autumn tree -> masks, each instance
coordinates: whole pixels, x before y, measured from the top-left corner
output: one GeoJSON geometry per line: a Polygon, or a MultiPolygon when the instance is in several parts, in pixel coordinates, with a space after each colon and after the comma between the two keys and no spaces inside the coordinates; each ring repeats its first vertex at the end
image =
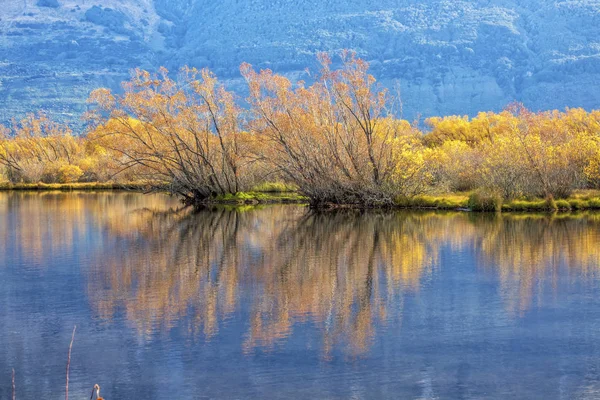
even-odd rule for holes
{"type": "Polygon", "coordinates": [[[418,175],[417,171],[407,175],[398,170],[399,162],[411,157],[415,146],[419,146],[421,142],[413,140],[415,132],[409,124],[393,119],[390,109],[393,100],[386,90],[377,90],[374,77],[368,73],[368,64],[348,51],[342,54],[342,66],[338,69],[331,69],[331,59],[325,54],[319,54],[321,71],[315,82],[308,87],[302,82],[293,83],[285,77],[268,70],[257,72],[248,64],[242,64],[241,71],[249,85],[250,93],[249,101],[253,117],[253,127],[257,135],[265,140],[268,161],[310,198],[313,205],[322,205],[327,203],[372,205],[391,204],[399,186],[394,184],[418,175]]]}
{"type": "Polygon", "coordinates": [[[567,197],[576,189],[585,187],[586,183],[585,168],[598,147],[594,136],[598,136],[594,130],[580,129],[572,122],[573,114],[569,109],[566,113],[555,111],[540,113],[534,113],[526,109],[521,105],[517,104],[509,107],[504,113],[507,123],[507,130],[503,132],[506,149],[504,157],[509,157],[508,152],[512,151],[519,159],[514,162],[516,168],[521,167],[523,180],[522,189],[524,195],[543,197],[551,196],[560,198],[567,197]]]}
{"type": "Polygon", "coordinates": [[[471,191],[478,190],[506,199],[525,197],[568,197],[576,189],[600,187],[600,111],[569,109],[562,111],[533,112],[516,103],[499,112],[482,112],[472,118],[468,116],[431,117],[426,120],[427,130],[423,133],[416,126],[396,117],[394,107],[398,100],[385,89],[379,88],[365,61],[348,51],[342,53],[338,68],[326,54],[319,54],[320,70],[310,83],[296,82],[267,70],[257,72],[247,63],[240,68],[249,88],[248,109],[237,106],[233,93],[225,90],[210,71],[185,68],[173,79],[164,67],[155,74],[136,69],[119,94],[100,88],[90,96],[92,128],[87,135],[73,135],[67,126],[54,122],[43,114],[31,115],[6,127],[0,125],[0,175],[11,182],[144,181],[153,189],[167,190],[178,195],[190,204],[204,203],[221,196],[251,189],[259,179],[282,179],[298,188],[316,208],[340,203],[364,207],[393,205],[425,192],[471,191]]]}
{"type": "Polygon", "coordinates": [[[180,196],[190,203],[200,203],[216,196],[248,189],[253,182],[253,174],[250,167],[254,161],[248,148],[252,141],[251,135],[241,130],[241,111],[235,103],[233,94],[222,87],[212,73],[206,70],[183,68],[177,80],[170,79],[167,69],[162,68],[156,75],[137,69],[129,82],[124,83],[124,94],[118,95],[105,88],[94,91],[89,100],[96,105],[93,117],[99,119],[100,123],[90,137],[94,142],[111,151],[124,170],[133,170],[135,178],[146,181],[154,188],[166,189],[180,196]]]}
{"type": "Polygon", "coordinates": [[[598,116],[581,109],[568,109],[564,112],[555,111],[535,113],[518,104],[513,104],[500,113],[480,113],[476,118],[459,117],[432,118],[426,121],[432,129],[424,138],[424,142],[436,151],[438,164],[435,169],[452,190],[483,188],[496,192],[507,199],[523,196],[546,197],[567,197],[576,189],[583,188],[593,181],[600,134],[598,116]]]}
{"type": "Polygon", "coordinates": [[[30,183],[45,182],[49,183],[58,182],[75,182],[84,174],[78,165],[79,160],[85,156],[84,142],[81,138],[73,135],[70,129],[65,125],[54,122],[43,113],[30,114],[20,121],[14,121],[10,127],[0,126],[0,165],[5,166],[7,178],[12,182],[23,182],[30,183]]]}

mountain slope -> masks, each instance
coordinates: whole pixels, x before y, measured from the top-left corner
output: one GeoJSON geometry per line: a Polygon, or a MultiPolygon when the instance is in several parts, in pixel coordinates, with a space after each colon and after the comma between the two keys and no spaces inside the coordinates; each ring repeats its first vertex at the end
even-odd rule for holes
{"type": "Polygon", "coordinates": [[[391,86],[396,79],[400,82],[406,117],[446,114],[473,114],[480,110],[498,110],[515,99],[534,109],[577,107],[596,108],[600,106],[600,0],[551,1],[531,0],[524,5],[514,0],[440,1],[374,0],[370,2],[354,0],[226,0],[219,2],[192,0],[110,0],[106,1],[34,0],[4,0],[0,13],[0,120],[6,120],[41,107],[64,119],[75,118],[85,107],[85,100],[90,90],[98,86],[117,87],[133,67],[153,68],[162,64],[174,69],[185,64],[211,68],[234,88],[242,88],[237,67],[244,61],[302,78],[305,67],[315,68],[315,52],[352,48],[371,63],[374,75],[384,84],[391,86]]]}

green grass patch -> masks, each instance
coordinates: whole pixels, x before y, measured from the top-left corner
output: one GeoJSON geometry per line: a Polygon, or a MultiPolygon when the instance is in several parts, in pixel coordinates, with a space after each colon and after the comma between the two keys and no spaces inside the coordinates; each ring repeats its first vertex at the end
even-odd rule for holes
{"type": "Polygon", "coordinates": [[[589,199],[575,198],[573,199],[567,199],[570,205],[572,210],[596,210],[600,209],[600,198],[591,198],[589,199]]]}
{"type": "Polygon", "coordinates": [[[418,196],[412,198],[400,197],[396,199],[396,205],[401,208],[452,210],[468,208],[472,211],[537,212],[544,213],[558,211],[600,210],[600,190],[582,190],[576,192],[573,196],[567,199],[554,200],[553,198],[543,199],[538,198],[520,199],[505,202],[497,195],[483,191],[479,191],[471,193],[453,193],[440,195],[418,196]]]}
{"type": "Polygon", "coordinates": [[[454,210],[467,207],[468,196],[464,194],[448,194],[446,195],[432,196],[423,195],[412,197],[399,197],[394,200],[397,207],[404,208],[416,208],[448,210],[454,210]]]}
{"type": "Polygon", "coordinates": [[[288,184],[281,182],[264,182],[252,188],[251,192],[275,193],[294,192],[298,189],[294,185],[288,184]]]}
{"type": "Polygon", "coordinates": [[[570,205],[572,210],[582,210],[586,209],[588,204],[588,200],[584,200],[576,198],[574,199],[570,199],[566,200],[568,201],[570,205]]]}
{"type": "Polygon", "coordinates": [[[524,200],[522,199],[516,200],[503,204],[502,211],[519,212],[536,212],[569,211],[594,210],[600,210],[600,197],[586,199],[582,197],[573,197],[575,198],[561,199],[555,201],[551,199],[547,200],[539,199],[524,200]]]}
{"type": "Polygon", "coordinates": [[[588,209],[600,209],[600,198],[593,198],[588,200],[588,209]]]}
{"type": "Polygon", "coordinates": [[[571,206],[567,200],[563,199],[558,199],[560,200],[556,200],[556,205],[558,210],[563,211],[569,211],[571,210],[571,206]]]}
{"type": "Polygon", "coordinates": [[[235,194],[228,194],[217,196],[213,201],[214,203],[231,204],[256,204],[279,203],[288,203],[303,204],[308,202],[307,198],[295,192],[280,192],[282,193],[274,192],[269,193],[252,191],[250,192],[239,192],[235,194]]]}
{"type": "Polygon", "coordinates": [[[548,211],[546,201],[542,200],[514,200],[509,202],[502,205],[502,211],[522,212],[533,211],[535,212],[548,211]]]}

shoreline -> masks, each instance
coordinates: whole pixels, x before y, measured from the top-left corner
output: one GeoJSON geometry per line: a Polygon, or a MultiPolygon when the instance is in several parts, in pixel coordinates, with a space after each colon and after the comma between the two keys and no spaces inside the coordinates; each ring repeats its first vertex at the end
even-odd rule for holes
{"type": "Polygon", "coordinates": [[[113,191],[124,190],[142,192],[146,191],[148,185],[140,183],[134,183],[120,184],[112,182],[103,183],[97,182],[83,182],[81,183],[21,183],[17,184],[7,183],[0,183],[0,191],[101,191],[99,190],[113,191]]]}
{"type": "MultiPolygon", "coordinates": [[[[469,206],[469,193],[452,193],[440,195],[425,195],[397,200],[394,205],[366,207],[352,204],[326,204],[314,208],[321,211],[346,209],[365,210],[373,209],[390,210],[428,210],[474,212],[493,212],[495,211],[472,210],[469,206]]],[[[543,199],[518,199],[502,203],[500,210],[494,212],[508,212],[512,213],[529,212],[571,212],[600,210],[600,191],[587,190],[576,192],[569,198],[555,200],[556,208],[549,208],[548,202],[543,199]]],[[[49,192],[56,191],[60,192],[87,191],[127,191],[145,193],[149,187],[145,184],[133,182],[125,184],[111,182],[105,183],[87,182],[85,183],[71,183],[67,184],[55,183],[18,184],[0,183],[0,192],[49,192]]],[[[310,205],[309,199],[295,191],[256,191],[224,195],[198,205],[199,206],[242,206],[253,205],[286,204],[310,205]]]]}

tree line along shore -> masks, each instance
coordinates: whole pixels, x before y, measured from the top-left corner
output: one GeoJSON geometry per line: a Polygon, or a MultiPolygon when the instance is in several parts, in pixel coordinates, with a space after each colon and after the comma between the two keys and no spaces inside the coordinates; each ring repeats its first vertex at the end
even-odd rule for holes
{"type": "Polygon", "coordinates": [[[241,99],[218,82],[213,72],[184,67],[175,75],[163,68],[155,73],[136,69],[118,94],[102,87],[90,94],[85,131],[75,135],[68,127],[38,112],[0,129],[0,189],[51,190],[106,190],[121,188],[170,192],[189,204],[273,202],[305,202],[316,208],[346,206],[363,208],[388,207],[523,211],[528,210],[572,210],[600,208],[600,111],[573,109],[533,112],[516,103],[499,112],[482,112],[475,117],[453,116],[428,118],[424,122],[403,120],[400,95],[379,86],[369,73],[368,63],[345,51],[333,63],[327,54],[319,54],[320,71],[310,76],[310,83],[290,80],[269,70],[256,71],[246,63],[239,68],[248,86],[248,98],[241,99]]]}

